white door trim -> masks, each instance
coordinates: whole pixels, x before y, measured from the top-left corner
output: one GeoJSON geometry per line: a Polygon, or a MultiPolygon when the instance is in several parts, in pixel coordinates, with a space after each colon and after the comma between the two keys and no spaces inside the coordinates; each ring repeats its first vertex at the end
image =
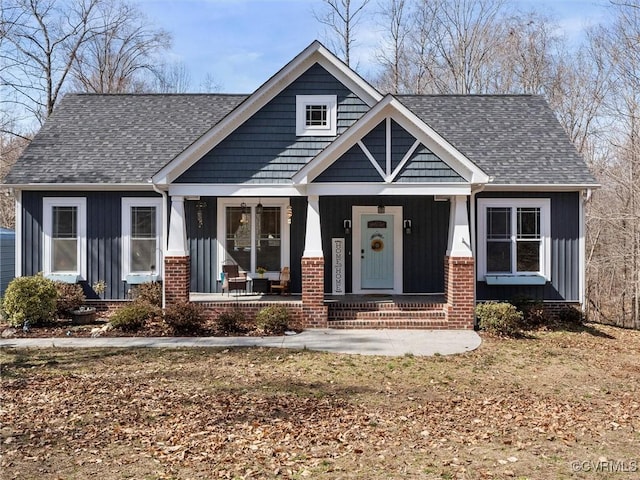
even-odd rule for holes
{"type": "Polygon", "coordinates": [[[352,206],[352,224],[353,228],[352,241],[352,291],[357,294],[368,293],[380,293],[399,294],[403,293],[403,232],[402,228],[403,212],[401,206],[385,206],[385,215],[393,215],[394,219],[394,285],[393,289],[380,289],[382,290],[369,289],[363,290],[361,287],[361,216],[365,214],[378,214],[378,206],[352,206]]]}

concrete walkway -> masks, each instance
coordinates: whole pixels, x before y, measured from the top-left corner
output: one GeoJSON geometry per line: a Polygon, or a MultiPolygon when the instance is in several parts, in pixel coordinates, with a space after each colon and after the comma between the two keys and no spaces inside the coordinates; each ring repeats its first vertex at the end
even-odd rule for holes
{"type": "Polygon", "coordinates": [[[87,338],[20,338],[0,339],[0,348],[52,348],[110,348],[143,347],[175,348],[184,347],[268,347],[311,350],[351,354],[391,356],[401,356],[407,354],[421,356],[458,354],[474,350],[480,346],[481,340],[477,332],[465,330],[354,330],[310,329],[298,334],[273,337],[109,337],[87,338]]]}

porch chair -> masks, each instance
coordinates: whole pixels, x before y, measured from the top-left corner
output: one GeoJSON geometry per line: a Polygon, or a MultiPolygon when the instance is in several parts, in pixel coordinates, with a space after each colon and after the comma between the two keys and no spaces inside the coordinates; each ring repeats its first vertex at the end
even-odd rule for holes
{"type": "Polygon", "coordinates": [[[290,267],[283,267],[279,275],[279,280],[276,282],[272,282],[270,286],[270,292],[272,295],[275,291],[279,291],[283,295],[288,295],[289,293],[290,271],[290,267]]]}
{"type": "Polygon", "coordinates": [[[238,264],[228,264],[221,266],[224,274],[224,279],[222,287],[222,291],[227,290],[229,296],[231,289],[236,291],[243,290],[246,294],[247,286],[247,276],[246,272],[240,272],[238,264]]]}

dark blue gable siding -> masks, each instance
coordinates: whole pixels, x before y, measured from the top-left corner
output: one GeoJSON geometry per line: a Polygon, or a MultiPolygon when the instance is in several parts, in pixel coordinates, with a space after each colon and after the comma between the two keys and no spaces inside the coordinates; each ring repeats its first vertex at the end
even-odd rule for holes
{"type": "Polygon", "coordinates": [[[368,110],[368,106],[345,86],[318,64],[314,65],[296,80],[183,174],[178,178],[177,183],[289,183],[292,175],[329,144],[336,137],[296,137],[296,95],[337,95],[337,133],[341,134],[368,110]]]}
{"type": "MultiPolygon", "coordinates": [[[[422,182],[464,182],[463,178],[424,145],[420,144],[393,181],[399,183],[422,182]]],[[[334,182],[380,182],[384,180],[358,145],[354,146],[338,159],[315,179],[313,183],[334,182]]],[[[362,142],[374,158],[382,170],[386,172],[386,121],[382,121],[362,138],[362,142]]],[[[394,171],[415,142],[415,138],[391,119],[391,164],[394,171]]]]}
{"type": "MultiPolygon", "coordinates": [[[[384,204],[390,206],[403,206],[403,218],[412,220],[412,235],[403,234],[403,288],[405,293],[442,293],[444,289],[444,261],[448,237],[449,202],[436,202],[433,197],[384,197],[384,204]]],[[[380,204],[380,197],[372,196],[363,197],[341,196],[341,197],[320,197],[320,210],[324,257],[325,257],[325,291],[330,293],[332,288],[331,273],[331,238],[345,238],[347,250],[347,260],[345,270],[347,293],[352,293],[352,235],[344,235],[343,219],[352,219],[352,209],[353,205],[372,206],[380,204]]]]}
{"type": "Polygon", "coordinates": [[[88,298],[98,298],[89,287],[100,279],[108,284],[103,298],[114,299],[127,299],[128,288],[126,282],[122,281],[121,260],[121,201],[123,197],[140,197],[159,196],[151,192],[59,192],[55,191],[44,192],[22,191],[22,232],[23,240],[22,275],[34,275],[43,270],[43,213],[42,206],[44,197],[85,197],[87,201],[87,280],[82,284],[88,298]]]}
{"type": "Polygon", "coordinates": [[[581,200],[579,192],[527,193],[506,192],[502,193],[480,193],[477,198],[551,198],[551,276],[552,280],[543,286],[504,286],[488,285],[483,281],[477,282],[477,300],[510,300],[519,298],[527,298],[542,301],[579,301],[579,204],[581,200]]]}

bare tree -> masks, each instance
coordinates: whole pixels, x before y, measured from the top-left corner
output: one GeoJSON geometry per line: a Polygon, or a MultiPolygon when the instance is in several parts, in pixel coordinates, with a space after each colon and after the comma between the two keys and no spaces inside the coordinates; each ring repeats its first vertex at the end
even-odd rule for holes
{"type": "Polygon", "coordinates": [[[325,8],[321,11],[314,11],[314,17],[329,29],[329,38],[332,46],[339,56],[341,56],[347,65],[351,65],[351,51],[355,44],[355,31],[362,16],[364,9],[371,0],[321,0],[325,8]]]}
{"type": "Polygon", "coordinates": [[[171,41],[170,35],[165,31],[149,27],[146,19],[136,6],[127,3],[115,2],[104,2],[97,6],[99,12],[95,21],[99,33],[88,38],[78,51],[71,69],[74,90],[96,93],[120,93],[146,91],[151,88],[148,81],[149,74],[160,75],[155,66],[158,62],[158,54],[169,48],[171,41]]]}
{"type": "MultiPolygon", "coordinates": [[[[13,136],[6,134],[0,134],[0,181],[5,177],[24,149],[29,142],[25,138],[13,136]]],[[[15,224],[15,207],[14,198],[11,192],[7,190],[0,189],[0,227],[10,228],[14,228],[15,224]]]]}
{"type": "Polygon", "coordinates": [[[409,75],[409,68],[407,54],[406,40],[411,28],[410,17],[410,7],[409,0],[387,0],[379,5],[380,9],[379,15],[381,25],[384,29],[382,44],[378,53],[377,58],[383,69],[382,73],[377,82],[379,88],[383,91],[394,93],[399,93],[409,90],[404,85],[406,79],[409,75]]]}
{"type": "Polygon", "coordinates": [[[170,64],[162,64],[155,69],[154,74],[154,80],[152,84],[152,91],[159,93],[184,93],[190,91],[191,80],[191,76],[185,64],[181,62],[170,64]]]}
{"type": "Polygon", "coordinates": [[[500,20],[505,4],[505,0],[419,0],[416,18],[417,23],[412,36],[411,61],[416,67],[416,93],[452,93],[463,94],[488,92],[492,85],[491,79],[496,71],[491,67],[493,60],[492,56],[497,50],[503,34],[500,20]]]}

